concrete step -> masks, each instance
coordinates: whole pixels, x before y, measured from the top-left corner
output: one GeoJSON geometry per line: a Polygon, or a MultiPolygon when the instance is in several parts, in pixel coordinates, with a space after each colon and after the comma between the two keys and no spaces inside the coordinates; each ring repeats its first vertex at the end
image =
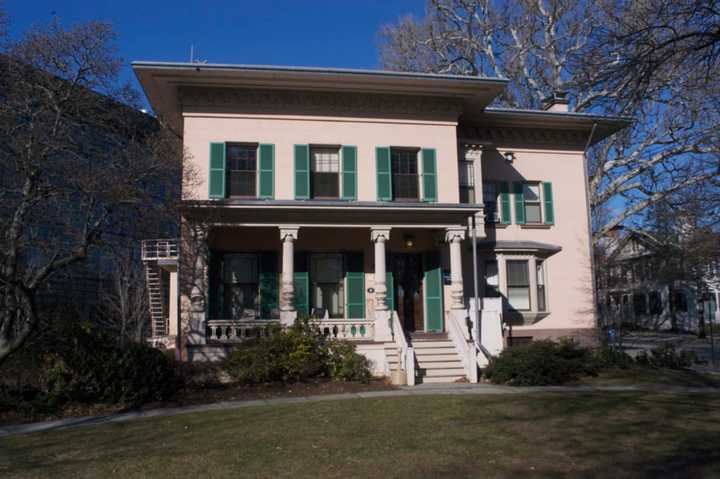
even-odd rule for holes
{"type": "Polygon", "coordinates": [[[465,371],[463,367],[458,364],[457,366],[453,366],[441,368],[428,368],[420,367],[422,375],[427,377],[454,376],[465,376],[465,371]]]}
{"type": "Polygon", "coordinates": [[[437,354],[430,354],[416,355],[416,358],[421,361],[454,361],[459,360],[459,358],[455,351],[445,353],[437,354]]]}
{"type": "Polygon", "coordinates": [[[427,384],[430,383],[453,383],[467,378],[464,374],[460,376],[436,377],[425,377],[421,378],[419,382],[427,384]]]}
{"type": "Polygon", "coordinates": [[[435,341],[413,341],[412,345],[416,350],[423,349],[443,347],[447,347],[454,348],[452,341],[448,340],[439,340],[435,341]]]}
{"type": "Polygon", "coordinates": [[[436,347],[434,348],[426,348],[416,349],[415,352],[416,357],[439,355],[457,354],[457,353],[454,347],[436,347]]]}
{"type": "Polygon", "coordinates": [[[429,370],[432,369],[452,369],[463,368],[462,364],[459,359],[451,361],[426,361],[418,360],[418,364],[420,368],[429,370]]]}

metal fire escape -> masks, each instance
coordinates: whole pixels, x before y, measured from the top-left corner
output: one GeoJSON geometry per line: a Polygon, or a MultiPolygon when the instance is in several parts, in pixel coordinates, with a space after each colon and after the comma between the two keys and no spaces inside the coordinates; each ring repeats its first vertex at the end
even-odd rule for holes
{"type": "Polygon", "coordinates": [[[151,323],[151,333],[153,338],[166,337],[169,333],[169,327],[168,306],[164,289],[163,271],[177,271],[178,255],[178,241],[174,239],[155,239],[142,241],[142,258],[145,268],[146,284],[148,292],[151,323]]]}

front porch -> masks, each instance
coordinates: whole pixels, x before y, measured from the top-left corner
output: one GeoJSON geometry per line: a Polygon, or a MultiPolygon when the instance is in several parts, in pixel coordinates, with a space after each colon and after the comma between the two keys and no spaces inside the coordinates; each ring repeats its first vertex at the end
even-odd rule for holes
{"type": "MultiPolygon", "coordinates": [[[[469,371],[475,368],[477,349],[473,344],[462,271],[462,243],[466,237],[468,217],[481,212],[464,207],[444,212],[445,224],[438,224],[439,215],[419,215],[406,207],[390,210],[385,207],[371,216],[382,224],[362,224],[359,220],[368,215],[345,207],[343,222],[329,214],[325,224],[306,220],[278,225],[276,209],[257,208],[254,215],[230,215],[227,210],[214,211],[228,221],[204,222],[200,228],[188,225],[188,235],[195,247],[187,248],[195,253],[192,274],[183,279],[190,294],[185,306],[188,358],[193,359],[193,350],[206,352],[214,346],[226,351],[229,346],[266,333],[270,325],[290,326],[297,318],[308,318],[323,335],[355,342],[358,350],[374,362],[376,375],[389,375],[395,368],[405,372],[409,383],[414,383],[416,362],[409,333],[439,333],[438,340],[451,342],[463,368],[469,371]],[[275,224],[263,221],[264,213],[272,213],[275,224]],[[241,219],[253,217],[252,224],[241,219]]],[[[295,214],[293,219],[300,220],[304,215],[295,214]]]]}

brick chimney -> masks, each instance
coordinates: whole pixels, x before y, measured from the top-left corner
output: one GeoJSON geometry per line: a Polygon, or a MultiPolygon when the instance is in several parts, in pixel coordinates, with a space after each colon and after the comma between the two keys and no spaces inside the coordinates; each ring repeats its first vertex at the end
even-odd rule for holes
{"type": "Polygon", "coordinates": [[[569,112],[569,103],[568,96],[567,92],[558,90],[552,93],[551,95],[542,100],[542,104],[543,110],[547,111],[558,112],[569,112]]]}

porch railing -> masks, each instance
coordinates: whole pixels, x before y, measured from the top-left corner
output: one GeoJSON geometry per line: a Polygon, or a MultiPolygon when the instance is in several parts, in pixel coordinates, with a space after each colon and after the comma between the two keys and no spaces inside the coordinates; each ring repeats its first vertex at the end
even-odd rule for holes
{"type": "Polygon", "coordinates": [[[414,348],[409,345],[408,339],[400,321],[396,311],[393,311],[391,318],[391,328],[394,340],[398,348],[398,362],[400,367],[406,374],[407,385],[415,385],[416,376],[415,367],[415,359],[414,348]]]}
{"type": "Polygon", "coordinates": [[[209,320],[206,324],[206,339],[210,341],[233,342],[241,342],[250,339],[264,336],[268,334],[269,329],[279,326],[279,320],[243,320],[221,319],[219,320],[209,320]]]}
{"type": "Polygon", "coordinates": [[[468,324],[461,324],[466,322],[467,318],[466,314],[452,314],[456,311],[452,311],[446,314],[446,323],[448,326],[448,335],[456,349],[466,372],[469,382],[474,383],[478,383],[478,366],[477,359],[478,351],[474,342],[470,335],[468,324]]]}
{"type": "Polygon", "coordinates": [[[374,322],[363,319],[339,319],[323,318],[312,320],[312,322],[320,331],[324,335],[335,339],[353,341],[371,341],[375,338],[374,322]]]}
{"type": "Polygon", "coordinates": [[[178,255],[178,239],[151,239],[142,241],[142,260],[147,261],[166,259],[177,259],[178,255]]]}

